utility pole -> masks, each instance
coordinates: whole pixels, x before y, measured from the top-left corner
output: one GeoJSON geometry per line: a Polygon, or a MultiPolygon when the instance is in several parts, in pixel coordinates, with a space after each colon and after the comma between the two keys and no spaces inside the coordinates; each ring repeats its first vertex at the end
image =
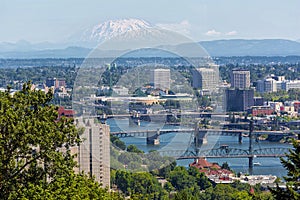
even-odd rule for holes
{"type": "Polygon", "coordinates": [[[253,173],[253,161],[254,157],[253,152],[252,137],[252,135],[254,128],[253,119],[250,120],[249,131],[249,174],[252,175],[253,173]]]}

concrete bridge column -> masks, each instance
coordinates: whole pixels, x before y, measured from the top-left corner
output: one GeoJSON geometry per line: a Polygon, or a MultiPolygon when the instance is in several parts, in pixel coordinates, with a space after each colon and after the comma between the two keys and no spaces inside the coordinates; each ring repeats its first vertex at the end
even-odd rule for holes
{"type": "Polygon", "coordinates": [[[252,175],[253,173],[253,162],[254,156],[252,155],[248,158],[249,160],[249,164],[248,162],[249,166],[249,174],[252,175]]]}
{"type": "Polygon", "coordinates": [[[197,135],[195,138],[196,141],[194,142],[198,145],[207,144],[207,131],[199,131],[196,133],[197,135]]]}
{"type": "Polygon", "coordinates": [[[129,118],[129,125],[132,126],[137,126],[135,125],[140,126],[140,114],[136,112],[134,112],[129,118]]]}
{"type": "Polygon", "coordinates": [[[158,128],[156,132],[147,132],[147,144],[152,145],[159,145],[160,143],[159,137],[160,133],[160,131],[158,128]]]}
{"type": "Polygon", "coordinates": [[[252,139],[253,141],[252,134],[254,129],[254,125],[253,120],[250,120],[249,129],[249,153],[250,157],[249,158],[249,174],[252,175],[253,173],[253,158],[254,160],[253,150],[252,139]]]}
{"type": "Polygon", "coordinates": [[[242,137],[243,139],[242,134],[242,132],[240,132],[238,136],[238,139],[239,143],[242,143],[242,137]]]}
{"type": "Polygon", "coordinates": [[[97,117],[99,121],[103,124],[105,124],[107,119],[107,117],[106,113],[103,113],[103,114],[97,117]]]}

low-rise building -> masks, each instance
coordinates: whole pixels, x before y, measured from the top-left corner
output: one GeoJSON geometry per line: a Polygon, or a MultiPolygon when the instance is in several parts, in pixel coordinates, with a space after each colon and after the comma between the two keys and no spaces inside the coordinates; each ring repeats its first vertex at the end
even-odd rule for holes
{"type": "Polygon", "coordinates": [[[250,110],[249,108],[250,114],[252,114],[252,116],[267,115],[271,115],[275,112],[274,111],[270,106],[252,106],[250,110]]]}
{"type": "Polygon", "coordinates": [[[300,111],[300,102],[299,101],[295,101],[293,104],[295,112],[297,112],[299,115],[300,111]]]}
{"type": "Polygon", "coordinates": [[[212,163],[208,162],[205,158],[196,158],[194,162],[189,165],[190,167],[194,167],[198,168],[200,172],[202,172],[212,181],[216,183],[231,183],[233,182],[234,172],[233,174],[230,170],[224,169],[223,169],[216,163],[212,163]]]}
{"type": "Polygon", "coordinates": [[[265,106],[269,106],[276,112],[280,112],[281,110],[280,109],[282,105],[283,107],[283,103],[281,102],[271,102],[269,101],[265,103],[265,106]]]}
{"type": "Polygon", "coordinates": [[[282,83],[284,84],[282,86],[283,90],[288,91],[291,89],[300,89],[300,80],[289,80],[282,83]]]}
{"type": "Polygon", "coordinates": [[[297,114],[294,109],[294,106],[287,106],[285,105],[280,107],[280,111],[281,113],[285,113],[291,116],[296,116],[297,114]]]}
{"type": "Polygon", "coordinates": [[[75,114],[74,110],[70,109],[66,109],[62,106],[61,105],[58,109],[58,119],[59,119],[63,116],[72,118],[72,116],[73,118],[75,114]]]}

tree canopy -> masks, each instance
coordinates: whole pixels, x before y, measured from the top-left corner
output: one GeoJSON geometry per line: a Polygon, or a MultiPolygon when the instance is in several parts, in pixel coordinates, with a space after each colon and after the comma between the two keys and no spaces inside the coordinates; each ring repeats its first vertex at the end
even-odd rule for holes
{"type": "Polygon", "coordinates": [[[81,173],[74,173],[74,167],[76,167],[76,163],[70,149],[79,143],[78,131],[73,123],[73,120],[65,117],[58,119],[57,107],[49,104],[52,98],[51,92],[46,94],[41,91],[31,90],[31,83],[26,83],[21,91],[17,92],[12,95],[9,90],[0,93],[0,195],[2,199],[71,199],[86,199],[95,198],[106,199],[114,196],[118,198],[118,194],[111,194],[101,188],[99,183],[95,182],[94,179],[87,176],[81,173]]]}
{"type": "Polygon", "coordinates": [[[271,189],[271,191],[276,199],[300,199],[300,192],[299,194],[300,188],[300,146],[299,141],[293,140],[293,149],[289,150],[289,154],[286,154],[287,158],[286,159],[282,158],[281,157],[281,161],[282,165],[288,170],[287,176],[283,177],[286,182],[286,189],[281,188],[277,185],[277,189],[271,189]]]}

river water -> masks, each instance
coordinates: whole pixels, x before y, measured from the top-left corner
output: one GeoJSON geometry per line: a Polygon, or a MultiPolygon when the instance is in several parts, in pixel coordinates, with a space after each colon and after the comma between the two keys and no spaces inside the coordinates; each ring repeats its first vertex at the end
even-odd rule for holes
{"type": "MultiPolygon", "coordinates": [[[[152,150],[156,150],[164,152],[171,150],[180,150],[184,151],[188,148],[190,143],[193,139],[190,133],[169,133],[160,136],[160,145],[146,145],[146,137],[133,137],[121,138],[127,145],[134,144],[140,149],[146,152],[152,150]]],[[[145,130],[156,130],[159,128],[168,129],[172,129],[187,128],[185,127],[166,125],[155,123],[141,122],[141,126],[129,126],[128,119],[108,119],[107,123],[110,127],[111,132],[123,130],[124,132],[128,131],[145,130]]],[[[223,145],[227,145],[231,148],[235,148],[248,150],[249,146],[249,137],[243,137],[243,143],[240,144],[237,137],[233,136],[225,136],[207,135],[208,143],[201,146],[200,150],[206,149],[217,148],[223,145]]],[[[286,170],[282,166],[279,158],[254,158],[254,162],[258,162],[262,165],[258,166],[254,166],[253,174],[258,175],[274,175],[281,177],[286,175],[286,170]]],[[[231,168],[236,172],[248,173],[248,158],[219,158],[215,159],[207,159],[211,162],[216,162],[220,164],[227,162],[231,168]]],[[[266,148],[281,147],[288,148],[292,145],[273,142],[263,141],[255,142],[253,139],[253,149],[266,148]]],[[[177,160],[177,165],[185,166],[187,167],[194,160],[190,159],[184,160],[177,160]]]]}

